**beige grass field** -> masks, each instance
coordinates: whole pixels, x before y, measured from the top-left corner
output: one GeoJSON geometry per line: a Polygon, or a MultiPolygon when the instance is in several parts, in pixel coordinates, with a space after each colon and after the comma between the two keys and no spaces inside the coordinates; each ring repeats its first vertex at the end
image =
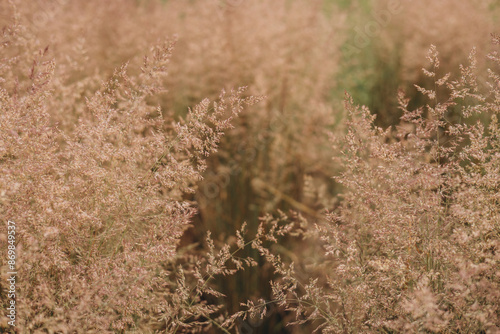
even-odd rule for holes
{"type": "Polygon", "coordinates": [[[36,0],[0,0],[0,333],[241,333],[500,333],[500,3],[495,0],[466,1],[436,0],[36,0]]]}

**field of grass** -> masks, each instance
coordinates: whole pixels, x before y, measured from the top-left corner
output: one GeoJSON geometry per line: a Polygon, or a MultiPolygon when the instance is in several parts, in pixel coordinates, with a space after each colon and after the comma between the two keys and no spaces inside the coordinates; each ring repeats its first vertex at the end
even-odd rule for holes
{"type": "Polygon", "coordinates": [[[405,0],[44,0],[38,1],[0,0],[0,293],[0,333],[454,333],[500,333],[500,5],[499,1],[405,0]]]}

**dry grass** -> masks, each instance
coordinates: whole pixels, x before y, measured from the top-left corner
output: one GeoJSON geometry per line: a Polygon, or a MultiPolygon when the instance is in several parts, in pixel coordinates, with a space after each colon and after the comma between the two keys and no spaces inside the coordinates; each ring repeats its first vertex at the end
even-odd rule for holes
{"type": "MultiPolygon", "coordinates": [[[[40,2],[0,0],[0,219],[17,221],[17,333],[132,333],[243,332],[308,333],[317,328],[326,333],[417,332],[497,333],[500,329],[498,252],[499,242],[499,81],[498,37],[491,44],[488,36],[497,26],[498,5],[493,2],[401,1],[401,7],[357,53],[345,53],[356,27],[390,5],[385,1],[221,1],[88,1],[46,0],[40,2]],[[353,96],[369,96],[370,110],[336,94],[345,87],[353,89],[353,96]],[[405,87],[409,95],[396,94],[396,87],[405,87]],[[395,101],[404,117],[396,118],[395,101]],[[477,51],[467,58],[473,44],[477,51]],[[398,126],[378,128],[381,124],[398,126]]],[[[8,308],[6,251],[2,258],[2,313],[8,308]]],[[[0,231],[1,250],[8,250],[7,229],[0,231]]],[[[3,317],[0,326],[3,332],[15,332],[3,317]]]]}

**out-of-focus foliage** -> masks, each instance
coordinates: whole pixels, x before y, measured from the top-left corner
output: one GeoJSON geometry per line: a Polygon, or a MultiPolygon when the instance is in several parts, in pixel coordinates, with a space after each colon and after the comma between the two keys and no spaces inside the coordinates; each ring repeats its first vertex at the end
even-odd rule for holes
{"type": "MultiPolygon", "coordinates": [[[[498,111],[498,63],[481,61],[494,49],[488,35],[498,29],[499,1],[319,0],[198,0],[36,1],[0,1],[0,219],[18,221],[19,293],[25,302],[18,305],[19,328],[26,332],[224,332],[309,333],[320,324],[330,332],[411,331],[493,331],[499,322],[493,301],[498,283],[494,265],[498,255],[496,121],[492,115],[498,111]],[[431,43],[439,50],[440,68],[427,68],[426,53],[431,43]],[[477,59],[473,75],[460,68],[474,45],[477,59]],[[299,307],[298,325],[288,307],[299,307]],[[408,101],[398,99],[397,89],[405,90],[408,101]],[[354,101],[343,107],[346,90],[354,101]],[[435,81],[450,72],[450,78],[435,81]]],[[[9,301],[2,291],[2,305],[9,301]]]]}

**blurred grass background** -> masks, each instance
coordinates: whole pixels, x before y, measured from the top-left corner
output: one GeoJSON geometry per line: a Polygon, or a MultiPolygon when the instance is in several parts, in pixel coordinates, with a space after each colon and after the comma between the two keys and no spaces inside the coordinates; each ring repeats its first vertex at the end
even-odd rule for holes
{"type": "MultiPolygon", "coordinates": [[[[222,244],[246,221],[251,231],[256,231],[261,215],[295,209],[314,222],[324,209],[335,209],[340,188],[332,179],[340,170],[331,157],[336,154],[328,140],[328,131],[339,133],[344,131],[344,92],[350,93],[357,104],[365,105],[377,115],[377,124],[385,127],[397,124],[400,114],[397,105],[397,89],[404,89],[411,100],[410,107],[422,101],[412,83],[424,86],[430,82],[420,73],[427,63],[425,57],[430,44],[435,44],[441,54],[440,76],[450,72],[457,73],[459,64],[466,62],[470,48],[477,46],[479,60],[489,52],[488,36],[499,29],[500,0],[437,1],[381,0],[177,0],[126,0],[104,3],[95,0],[86,2],[47,1],[39,4],[40,10],[51,15],[49,20],[42,20],[32,13],[26,17],[34,23],[33,33],[51,45],[55,55],[71,55],[59,60],[59,66],[71,67],[73,72],[65,79],[76,84],[61,100],[68,101],[66,110],[54,110],[54,119],[63,127],[70,127],[84,111],[74,109],[72,101],[84,98],[97,88],[94,83],[83,84],[79,79],[89,72],[99,73],[103,79],[110,75],[115,67],[127,60],[142,56],[148,45],[167,36],[176,36],[177,41],[166,83],[169,93],[154,103],[160,104],[164,113],[178,117],[204,98],[217,98],[222,88],[249,86],[248,95],[266,95],[264,101],[246,111],[235,123],[235,129],[224,138],[217,155],[211,157],[207,171],[195,194],[188,198],[200,210],[184,236],[180,247],[198,243],[202,248],[207,230],[222,244]],[[63,40],[53,39],[57,32],[71,26],[63,40]],[[81,12],[82,16],[68,17],[65,12],[81,12]],[[381,22],[380,15],[389,11],[381,22]],[[399,8],[392,13],[388,9],[393,7],[399,8]]],[[[273,277],[272,268],[262,261],[259,266],[217,282],[219,290],[224,293],[228,312],[236,312],[247,299],[272,299],[268,283],[273,277]]],[[[321,245],[311,245],[295,239],[281,240],[284,260],[297,261],[298,270],[307,271],[309,263],[320,261],[318,249],[321,245]]],[[[275,311],[268,316],[263,324],[252,328],[252,333],[311,333],[312,327],[284,327],[287,312],[275,311]]]]}
{"type": "MultiPolygon", "coordinates": [[[[218,86],[249,85],[251,94],[266,95],[266,100],[243,115],[235,129],[225,140],[218,155],[210,160],[210,167],[194,198],[199,206],[199,214],[185,237],[186,244],[201,240],[206,231],[212,231],[221,243],[245,221],[255,231],[261,216],[267,212],[297,210],[314,222],[316,217],[312,212],[335,208],[335,197],[341,189],[330,177],[339,172],[331,159],[332,151],[327,139],[327,131],[342,132],[344,91],[351,93],[356,103],[368,106],[377,116],[377,124],[384,127],[397,124],[401,114],[397,105],[397,90],[404,89],[411,99],[410,107],[422,101],[412,83],[424,86],[430,82],[420,72],[426,64],[425,55],[430,44],[436,44],[444,59],[440,73],[457,72],[459,63],[466,62],[471,47],[477,46],[482,57],[489,49],[489,44],[475,45],[498,27],[498,2],[463,2],[441,1],[437,4],[430,1],[415,3],[400,0],[398,13],[390,15],[383,27],[373,16],[389,7],[388,1],[328,1],[280,1],[272,3],[243,1],[238,5],[225,10],[221,21],[212,21],[211,9],[205,16],[195,9],[197,21],[202,21],[213,28],[205,32],[195,31],[194,43],[209,40],[206,50],[198,45],[199,53],[186,57],[200,68],[180,64],[174,67],[185,71],[187,66],[192,72],[184,78],[197,78],[197,83],[187,83],[172,95],[177,99],[172,103],[184,111],[186,105],[210,94],[216,94],[218,86]],[[369,35],[361,48],[354,42],[370,23],[378,26],[377,33],[369,35]],[[306,206],[310,210],[301,210],[290,198],[306,206]],[[213,44],[220,45],[223,49],[211,50],[213,44]]],[[[259,267],[239,273],[233,278],[221,278],[218,288],[227,296],[227,307],[230,312],[236,312],[244,300],[257,298],[272,299],[267,283],[274,278],[270,267],[261,262],[259,267]]],[[[313,327],[287,328],[283,326],[287,313],[281,310],[267,317],[264,324],[252,329],[254,333],[310,333],[313,327]]],[[[317,246],[294,240],[281,240],[282,247],[300,255],[298,269],[307,271],[306,262],[321,261],[317,246]]],[[[284,253],[283,257],[289,261],[298,261],[294,254],[284,253]]],[[[185,51],[177,49],[177,57],[185,58],[185,51]]],[[[185,14],[183,18],[187,26],[192,14],[185,14]]]]}
{"type": "MultiPolygon", "coordinates": [[[[352,95],[356,103],[368,106],[377,116],[377,124],[384,127],[397,124],[401,114],[397,105],[397,90],[402,89],[408,93],[412,105],[417,105],[422,101],[412,83],[424,86],[430,81],[420,74],[426,63],[425,55],[430,44],[436,44],[444,60],[441,71],[442,75],[449,71],[457,72],[459,63],[466,62],[471,47],[477,46],[483,57],[489,49],[488,44],[476,45],[498,27],[498,2],[480,2],[424,1],[417,4],[399,0],[398,12],[389,16],[383,26],[373,17],[390,6],[388,1],[280,1],[273,3],[243,1],[223,12],[223,19],[218,22],[210,21],[214,17],[197,14],[196,20],[207,20],[212,29],[204,33],[199,31],[193,41],[210,40],[223,48],[217,51],[200,48],[200,60],[193,61],[194,53],[185,58],[201,66],[184,78],[197,78],[196,89],[189,84],[172,94],[177,100],[174,104],[185,110],[186,104],[216,92],[217,87],[231,85],[248,85],[252,94],[267,95],[265,101],[243,115],[235,130],[225,140],[218,155],[211,159],[209,170],[195,197],[200,209],[199,215],[185,237],[186,244],[201,240],[206,231],[211,230],[221,242],[245,221],[255,231],[260,217],[267,212],[297,210],[313,221],[317,218],[311,213],[335,207],[335,196],[341,190],[330,177],[339,172],[332,159],[326,131],[343,131],[342,120],[344,116],[342,104],[345,90],[352,95]],[[366,44],[359,48],[354,42],[370,23],[378,27],[377,32],[366,37],[366,44]],[[308,207],[311,211],[300,210],[288,197],[308,207]],[[269,187],[257,187],[260,180],[269,187]]],[[[220,281],[219,287],[227,296],[228,311],[234,312],[240,309],[239,303],[249,299],[272,299],[267,282],[273,278],[270,267],[262,262],[259,267],[220,281]]],[[[313,328],[283,328],[286,312],[276,312],[266,319],[266,323],[254,329],[253,333],[309,333],[313,328]]],[[[282,240],[282,247],[300,253],[303,262],[296,265],[306,271],[305,261],[319,261],[317,248],[296,240],[282,240]]],[[[296,260],[292,254],[282,254],[289,261],[296,260]]],[[[186,52],[178,50],[177,57],[184,57],[186,52]]],[[[192,13],[184,16],[187,26],[192,13]]],[[[187,65],[175,66],[184,71],[187,65]]]]}

